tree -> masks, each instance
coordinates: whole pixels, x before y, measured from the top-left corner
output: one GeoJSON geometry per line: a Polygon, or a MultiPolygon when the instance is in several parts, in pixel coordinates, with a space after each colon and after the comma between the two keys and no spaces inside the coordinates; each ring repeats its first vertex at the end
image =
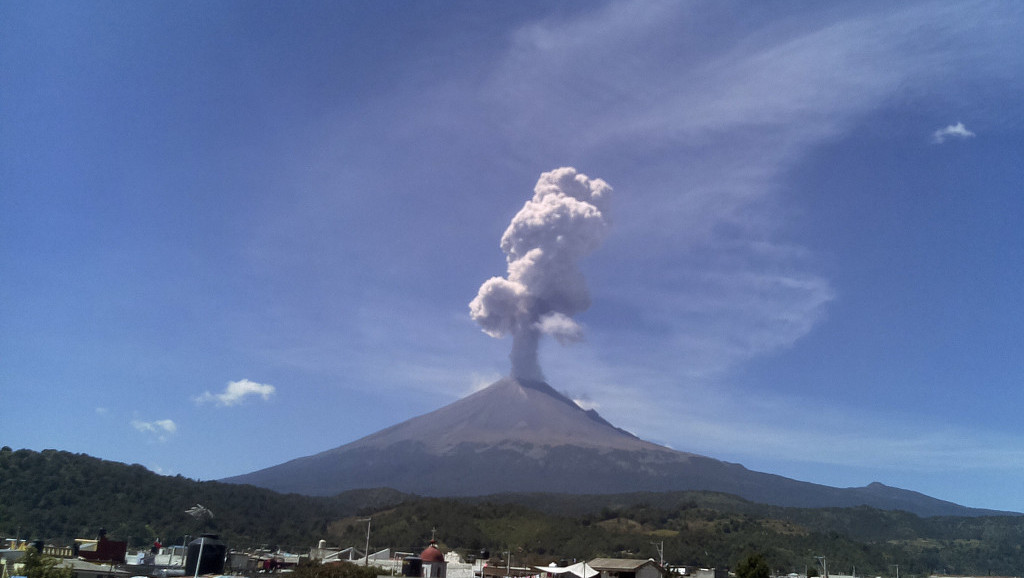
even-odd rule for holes
{"type": "Polygon", "coordinates": [[[52,557],[42,555],[33,547],[26,548],[26,553],[22,560],[23,568],[21,573],[28,578],[72,578],[72,569],[60,565],[60,560],[52,557]]]}
{"type": "Polygon", "coordinates": [[[744,560],[740,562],[735,571],[737,578],[770,578],[770,568],[761,554],[752,554],[744,560]]]}

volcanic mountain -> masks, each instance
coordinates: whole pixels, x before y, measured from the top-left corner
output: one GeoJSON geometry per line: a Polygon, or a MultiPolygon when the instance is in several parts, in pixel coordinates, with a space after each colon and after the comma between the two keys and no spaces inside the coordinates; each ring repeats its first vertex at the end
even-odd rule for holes
{"type": "Polygon", "coordinates": [[[484,389],[430,413],[406,421],[337,448],[222,481],[255,485],[281,492],[314,495],[332,495],[349,489],[385,487],[426,496],[465,496],[507,493],[545,492],[579,494],[606,494],[644,491],[707,490],[734,494],[759,503],[806,507],[838,507],[866,505],[884,509],[902,509],[922,515],[979,515],[996,513],[966,507],[876,483],[860,488],[835,488],[752,471],[739,465],[652,444],[612,425],[592,410],[586,411],[545,383],[506,377],[484,389]]]}

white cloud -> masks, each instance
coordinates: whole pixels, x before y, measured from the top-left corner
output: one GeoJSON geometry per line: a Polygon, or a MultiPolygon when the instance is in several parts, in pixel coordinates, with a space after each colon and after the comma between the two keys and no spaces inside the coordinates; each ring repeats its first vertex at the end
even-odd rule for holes
{"type": "Polygon", "coordinates": [[[153,421],[149,422],[136,419],[132,419],[131,424],[137,431],[154,436],[157,441],[161,442],[165,442],[169,437],[177,432],[177,426],[173,420],[167,419],[153,421]]]}
{"type": "Polygon", "coordinates": [[[214,394],[208,391],[194,398],[197,403],[215,402],[219,406],[232,406],[240,404],[246,397],[253,396],[260,396],[265,402],[275,393],[276,389],[273,385],[256,383],[247,379],[228,383],[224,392],[218,394],[214,394]]]}
{"type": "Polygon", "coordinates": [[[933,142],[937,144],[942,144],[948,138],[970,138],[976,136],[974,132],[968,130],[962,122],[958,122],[957,124],[948,126],[944,128],[937,130],[933,133],[933,142]]]}

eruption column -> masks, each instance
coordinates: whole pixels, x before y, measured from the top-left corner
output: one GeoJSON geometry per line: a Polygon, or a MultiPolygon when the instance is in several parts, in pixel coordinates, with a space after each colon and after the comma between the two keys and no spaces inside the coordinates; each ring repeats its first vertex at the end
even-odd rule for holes
{"type": "Polygon", "coordinates": [[[537,355],[540,336],[548,333],[564,344],[582,338],[582,329],[571,317],[588,308],[590,301],[584,278],[577,265],[578,261],[600,245],[609,225],[604,213],[612,190],[603,180],[589,178],[572,168],[561,168],[542,174],[534,189],[534,195],[515,216],[500,240],[508,264],[507,277],[494,277],[484,282],[469,306],[471,315],[481,326],[484,332],[493,337],[513,336],[511,359],[513,377],[543,381],[537,355]]]}

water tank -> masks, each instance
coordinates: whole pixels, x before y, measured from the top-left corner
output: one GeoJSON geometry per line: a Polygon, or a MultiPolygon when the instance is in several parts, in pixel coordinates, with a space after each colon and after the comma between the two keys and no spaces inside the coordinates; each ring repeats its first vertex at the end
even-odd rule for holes
{"type": "Polygon", "coordinates": [[[223,574],[227,549],[225,544],[218,540],[218,535],[204,534],[188,544],[185,568],[185,574],[189,576],[208,574],[223,574]]]}
{"type": "Polygon", "coordinates": [[[422,576],[422,566],[423,562],[421,558],[412,556],[403,559],[402,568],[402,576],[409,577],[418,577],[422,576]]]}

